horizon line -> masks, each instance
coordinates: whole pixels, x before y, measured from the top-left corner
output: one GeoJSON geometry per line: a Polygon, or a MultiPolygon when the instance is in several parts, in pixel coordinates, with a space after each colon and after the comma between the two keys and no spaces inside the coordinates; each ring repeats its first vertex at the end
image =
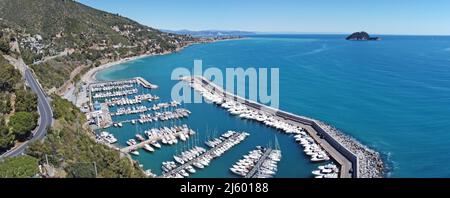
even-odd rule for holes
{"type": "MultiPolygon", "coordinates": [[[[204,29],[200,30],[184,29],[184,28],[176,30],[164,28],[158,28],[158,30],[163,31],[190,31],[194,32],[209,31],[213,31],[234,32],[247,32],[255,34],[292,34],[305,35],[310,34],[331,35],[348,35],[353,33],[355,32],[311,32],[289,31],[257,31],[245,30],[233,29],[229,30],[223,29],[204,29]]],[[[392,33],[371,33],[367,31],[364,31],[371,35],[375,35],[396,36],[450,36],[450,34],[414,34],[392,33]]],[[[362,32],[360,31],[354,31],[357,32],[362,32]]]]}

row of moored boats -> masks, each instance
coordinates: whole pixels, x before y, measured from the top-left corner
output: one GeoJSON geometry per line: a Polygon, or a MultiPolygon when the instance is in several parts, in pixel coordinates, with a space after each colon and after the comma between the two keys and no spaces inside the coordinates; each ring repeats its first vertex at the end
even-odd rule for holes
{"type": "MultiPolygon", "coordinates": [[[[158,128],[160,129],[155,128],[145,131],[144,133],[146,137],[140,134],[136,134],[134,139],[130,139],[126,142],[128,146],[132,146],[136,145],[140,142],[143,142],[149,140],[153,140],[143,144],[143,149],[149,152],[154,152],[156,147],[157,149],[161,148],[160,140],[162,144],[168,145],[177,144],[179,137],[181,141],[186,141],[190,136],[195,135],[195,132],[187,127],[187,125],[181,125],[183,126],[164,127],[158,128]]],[[[134,155],[139,155],[139,151],[137,149],[129,152],[134,155]]]]}
{"type": "Polygon", "coordinates": [[[304,150],[303,150],[306,155],[310,156],[310,160],[313,162],[321,162],[330,160],[330,159],[327,153],[315,142],[313,138],[309,136],[306,132],[302,131],[294,136],[295,140],[299,145],[303,146],[304,150]]]}
{"type": "Polygon", "coordinates": [[[113,116],[128,115],[132,114],[143,113],[149,111],[155,111],[172,107],[172,108],[176,107],[180,105],[181,104],[175,101],[171,101],[173,102],[167,102],[155,104],[151,107],[146,107],[148,106],[143,105],[128,107],[124,107],[118,108],[116,112],[110,114],[113,116]]]}
{"type": "Polygon", "coordinates": [[[301,127],[288,122],[272,114],[267,113],[263,111],[250,108],[243,104],[233,99],[230,99],[207,89],[200,84],[196,83],[190,83],[190,86],[200,93],[206,100],[211,101],[216,104],[227,110],[230,114],[246,119],[254,120],[262,123],[267,126],[275,128],[284,132],[288,134],[293,134],[296,142],[304,147],[304,151],[306,155],[310,156],[310,160],[314,162],[321,162],[330,160],[330,158],[324,149],[308,134],[306,130],[301,127]]]}
{"type": "Polygon", "coordinates": [[[244,140],[250,134],[243,132],[241,133],[233,131],[228,131],[225,139],[219,144],[215,145],[214,147],[209,150],[196,146],[190,150],[182,152],[180,155],[175,155],[174,158],[175,161],[171,161],[163,162],[162,168],[164,172],[165,177],[170,178],[182,178],[187,177],[191,174],[195,173],[195,168],[202,169],[209,165],[212,160],[221,156],[227,151],[234,146],[238,144],[244,140]]]}
{"type": "MultiPolygon", "coordinates": [[[[180,119],[188,117],[191,113],[189,110],[183,108],[179,108],[172,111],[156,112],[153,114],[141,114],[139,119],[137,119],[137,123],[138,122],[141,124],[158,121],[164,121],[176,119],[180,119]]],[[[130,121],[134,124],[136,123],[136,120],[134,120],[130,121]]]]}
{"type": "Polygon", "coordinates": [[[150,139],[160,139],[163,144],[170,145],[178,143],[177,137],[183,142],[187,140],[191,136],[195,135],[196,133],[186,125],[185,125],[180,126],[164,127],[158,128],[154,128],[147,130],[144,132],[146,136],[150,139]]]}
{"type": "Polygon", "coordinates": [[[138,89],[137,88],[133,88],[131,89],[122,90],[112,91],[100,92],[94,93],[92,97],[95,99],[103,98],[116,97],[130,95],[138,93],[138,89]]]}
{"type": "Polygon", "coordinates": [[[339,170],[338,166],[332,163],[328,164],[319,166],[317,170],[312,171],[312,175],[313,174],[315,178],[338,178],[339,170]]]}
{"type": "Polygon", "coordinates": [[[105,82],[95,83],[90,85],[90,91],[93,92],[107,91],[118,90],[122,90],[132,88],[135,86],[133,85],[138,83],[136,79],[132,79],[130,80],[115,81],[105,82]]]}
{"type": "Polygon", "coordinates": [[[105,103],[110,107],[117,106],[131,105],[140,104],[145,101],[151,102],[154,101],[159,100],[159,96],[148,94],[142,94],[138,95],[135,95],[134,98],[120,97],[116,97],[109,99],[105,99],[105,103]]]}

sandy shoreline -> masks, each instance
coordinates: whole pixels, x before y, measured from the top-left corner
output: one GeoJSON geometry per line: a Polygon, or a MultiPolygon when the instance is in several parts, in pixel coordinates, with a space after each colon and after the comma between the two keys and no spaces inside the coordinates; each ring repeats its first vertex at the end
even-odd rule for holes
{"type": "Polygon", "coordinates": [[[124,58],[117,61],[107,63],[91,69],[87,72],[81,77],[81,82],[88,83],[86,84],[92,83],[97,81],[97,79],[95,77],[97,73],[101,71],[116,65],[121,64],[132,61],[147,57],[153,56],[156,54],[142,54],[144,55],[135,56],[127,58],[124,58]]]}
{"type": "Polygon", "coordinates": [[[246,38],[232,38],[234,39],[229,39],[217,40],[209,42],[204,42],[190,43],[186,45],[176,49],[175,51],[168,51],[158,54],[144,54],[136,56],[125,58],[120,59],[120,60],[107,63],[91,69],[87,72],[81,77],[81,82],[83,82],[87,84],[95,82],[97,82],[97,80],[95,77],[97,73],[101,71],[116,65],[121,64],[132,61],[147,57],[155,56],[166,55],[178,52],[190,46],[194,45],[211,43],[215,42],[228,41],[244,39],[246,38]]]}

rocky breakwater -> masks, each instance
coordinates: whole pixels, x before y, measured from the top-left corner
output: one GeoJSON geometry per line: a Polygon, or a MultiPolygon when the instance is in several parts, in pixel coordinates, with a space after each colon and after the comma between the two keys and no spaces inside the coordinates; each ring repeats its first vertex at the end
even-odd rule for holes
{"type": "MultiPolygon", "coordinates": [[[[357,156],[358,160],[358,178],[380,178],[384,176],[385,172],[385,167],[381,157],[380,153],[369,148],[350,136],[343,133],[337,129],[321,121],[314,120],[318,125],[346,148],[357,156]]],[[[310,117],[306,119],[311,119],[310,117]]]]}

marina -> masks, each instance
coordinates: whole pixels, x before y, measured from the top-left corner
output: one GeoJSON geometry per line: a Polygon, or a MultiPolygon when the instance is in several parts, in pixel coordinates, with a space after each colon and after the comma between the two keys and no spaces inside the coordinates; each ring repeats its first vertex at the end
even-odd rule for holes
{"type": "Polygon", "coordinates": [[[330,160],[329,155],[340,165],[340,178],[357,177],[358,171],[357,160],[356,156],[340,144],[330,136],[312,120],[308,120],[302,117],[298,116],[256,103],[227,92],[203,77],[199,76],[193,77],[183,77],[182,80],[188,83],[191,87],[202,95],[206,99],[228,110],[230,114],[252,119],[256,120],[263,123],[268,126],[276,128],[283,131],[288,134],[296,134],[295,138],[306,148],[304,150],[307,155],[311,155],[311,162],[317,162],[330,160]]]}
{"type": "MultiPolygon", "coordinates": [[[[223,72],[230,66],[254,66],[258,68],[268,66],[283,66],[280,78],[280,109],[290,112],[315,122],[318,126],[306,124],[318,130],[322,129],[335,140],[357,157],[358,177],[409,177],[415,175],[434,177],[440,177],[439,169],[423,169],[423,167],[436,167],[442,162],[433,157],[434,147],[425,147],[423,140],[429,138],[435,143],[446,139],[441,136],[430,136],[423,132],[433,128],[444,134],[442,117],[424,116],[431,112],[435,115],[447,115],[443,108],[434,108],[435,103],[427,103],[420,94],[410,100],[403,97],[410,92],[427,94],[427,101],[442,97],[441,92],[435,92],[431,89],[406,89],[402,80],[383,75],[383,71],[397,75],[400,70],[410,71],[405,68],[401,69],[395,65],[411,66],[421,72],[426,67],[419,67],[416,57],[421,53],[415,50],[430,38],[419,37],[407,41],[412,45],[405,51],[398,51],[396,46],[403,46],[406,37],[388,37],[391,42],[379,42],[382,50],[372,45],[365,45],[360,47],[373,55],[367,64],[362,65],[359,59],[355,61],[354,54],[359,52],[339,36],[314,35],[310,36],[297,35],[293,36],[279,35],[255,37],[246,40],[223,42],[204,45],[194,45],[175,55],[145,58],[115,66],[98,73],[96,78],[103,81],[118,80],[140,76],[159,85],[161,89],[152,90],[152,94],[156,94],[162,98],[171,98],[170,88],[179,83],[171,79],[171,72],[181,66],[192,67],[192,61],[199,58],[204,60],[204,66],[215,66],[223,72]],[[407,145],[420,145],[425,155],[406,155],[409,151],[407,145]],[[325,51],[305,56],[300,55],[324,46],[328,46],[325,51]],[[395,92],[387,84],[393,84],[403,92],[395,92]],[[378,59],[375,57],[393,57],[393,62],[378,59]],[[427,160],[420,160],[419,164],[410,162],[427,155],[427,160]],[[266,48],[262,43],[273,44],[274,48],[266,48]],[[255,51],[250,57],[247,52],[249,47],[255,51]],[[288,41],[305,44],[306,45],[289,44],[288,41]],[[412,59],[399,59],[406,56],[412,59]],[[372,73],[374,68],[380,69],[372,73]]],[[[252,145],[245,143],[239,146],[239,151],[229,152],[236,157],[229,156],[219,159],[220,164],[196,174],[192,177],[206,177],[213,176],[226,178],[235,176],[228,169],[239,157],[253,149],[255,145],[265,146],[273,134],[279,138],[282,147],[283,157],[276,177],[315,177],[310,173],[319,166],[329,162],[319,162],[311,163],[310,156],[305,155],[303,147],[298,144],[293,136],[280,133],[274,128],[232,115],[223,109],[211,104],[182,104],[193,113],[184,121],[202,134],[209,130],[233,130],[246,131],[252,134],[248,141],[252,145]],[[292,168],[287,164],[298,163],[298,168],[292,168]]],[[[442,77],[439,69],[433,67],[432,60],[445,65],[439,54],[431,53],[440,48],[434,44],[426,47],[430,63],[424,64],[429,68],[434,68],[433,77],[426,78],[429,85],[440,86],[432,79],[442,77]]],[[[163,154],[158,154],[153,157],[142,156],[134,158],[143,163],[146,168],[150,168],[159,174],[160,166],[151,164],[156,160],[158,164],[170,158],[175,149],[169,149],[163,154]]],[[[127,135],[120,131],[132,129],[128,125],[121,128],[109,130],[123,143],[120,139],[130,139],[127,135]]],[[[408,75],[409,80],[422,79],[414,74],[408,75]]],[[[327,153],[335,165],[340,166],[329,153],[327,153]]],[[[442,141],[438,148],[442,148],[446,145],[442,141]]],[[[340,146],[331,142],[334,148],[340,146]]]]}
{"type": "MultiPolygon", "coordinates": [[[[158,153],[173,145],[183,142],[184,147],[193,141],[197,143],[198,139],[190,141],[189,137],[198,133],[191,129],[185,124],[181,124],[181,119],[188,117],[191,113],[188,109],[182,108],[180,103],[175,101],[167,102],[159,102],[160,96],[150,93],[135,80],[117,82],[111,81],[90,86],[93,92],[91,105],[99,120],[110,120],[109,124],[102,128],[128,128],[133,125],[136,132],[134,137],[128,139],[123,147],[117,144],[121,142],[111,133],[104,131],[97,133],[97,142],[115,147],[123,153],[129,154],[133,157],[139,157],[145,155],[158,153]],[[139,132],[141,127],[147,128],[146,125],[153,125],[143,133],[139,132]]],[[[309,133],[310,127],[298,124],[286,119],[281,119],[273,114],[260,110],[253,105],[237,102],[223,98],[196,83],[193,79],[190,84],[193,88],[201,93],[203,97],[225,109],[232,115],[241,119],[257,121],[291,136],[298,145],[303,147],[304,154],[309,157],[311,162],[316,163],[327,162],[331,160],[331,156],[322,143],[318,135],[309,133]]],[[[211,160],[220,156],[226,151],[244,139],[249,133],[240,133],[229,131],[220,136],[211,139],[208,134],[204,144],[209,147],[209,151],[196,143],[191,144],[190,150],[183,148],[181,154],[176,151],[172,161],[163,161],[161,177],[172,177],[179,178],[188,176],[198,172],[194,169],[204,169],[211,160]]],[[[230,171],[237,176],[248,178],[267,178],[274,177],[277,171],[277,164],[281,159],[281,150],[258,146],[253,152],[258,152],[259,157],[243,168],[241,164],[234,164],[230,171]]],[[[312,174],[315,178],[331,178],[339,172],[339,177],[351,177],[338,170],[330,176],[324,173],[322,175],[312,174]]],[[[157,175],[149,169],[149,175],[157,175]]],[[[343,167],[338,163],[337,170],[343,167]]],[[[212,133],[207,128],[206,133],[212,133]]],[[[236,163],[243,163],[242,160],[236,163]]]]}
{"type": "MultiPolygon", "coordinates": [[[[185,125],[174,125],[175,121],[180,123],[180,119],[187,118],[191,113],[188,109],[182,108],[180,103],[175,101],[155,103],[160,100],[159,96],[147,92],[148,88],[143,87],[135,80],[127,80],[125,81],[101,83],[90,86],[92,101],[91,106],[97,113],[97,120],[110,120],[109,124],[104,127],[123,128],[125,124],[134,125],[137,131],[134,137],[127,140],[124,148],[119,148],[121,152],[130,154],[132,156],[138,157],[146,153],[153,154],[164,146],[169,146],[184,142],[197,133],[185,125]],[[143,135],[139,132],[138,125],[146,126],[150,124],[156,126],[144,131],[143,135]],[[141,148],[145,152],[140,152],[141,148]]],[[[194,90],[198,91],[205,99],[225,109],[232,115],[241,119],[257,121],[291,136],[296,143],[301,147],[305,155],[310,158],[311,163],[318,163],[335,161],[340,165],[335,167],[338,171],[328,174],[317,175],[317,171],[311,175],[316,178],[332,178],[337,174],[341,177],[352,177],[351,164],[322,138],[310,125],[296,121],[296,117],[289,114],[280,114],[280,110],[276,112],[269,111],[256,104],[235,96],[228,95],[224,92],[217,92],[218,88],[205,79],[199,78],[185,79],[194,90]]],[[[235,145],[228,141],[234,134],[230,131],[217,138],[208,138],[204,144],[210,148],[207,152],[202,146],[196,146],[180,155],[174,155],[174,161],[164,161],[162,177],[184,177],[195,172],[195,168],[200,168],[206,164],[199,163],[199,159],[208,161],[218,157],[217,151],[223,152],[235,145]],[[224,146],[226,149],[218,149],[224,146]],[[189,157],[185,157],[186,152],[189,157]]],[[[260,156],[245,167],[240,164],[236,164],[229,170],[234,174],[247,178],[266,178],[273,177],[277,170],[277,164],[281,157],[281,150],[258,146],[259,150],[251,152],[259,152],[260,156]]],[[[97,141],[114,147],[118,140],[113,134],[104,131],[97,134],[97,141]]],[[[244,163],[243,160],[236,163],[244,163]]]]}
{"type": "MultiPolygon", "coordinates": [[[[334,129],[316,120],[294,115],[290,113],[264,107],[254,103],[242,100],[235,104],[221,99],[213,94],[212,97],[203,97],[206,101],[210,101],[218,105],[211,105],[207,103],[199,104],[182,103],[178,108],[182,108],[194,112],[184,119],[174,119],[165,121],[150,119],[142,125],[139,121],[143,115],[152,114],[152,111],[112,116],[112,124],[108,131],[116,136],[118,141],[115,145],[119,147],[128,147],[126,141],[134,137],[137,131],[144,131],[139,129],[158,128],[186,124],[195,129],[197,138],[207,141],[211,141],[210,134],[220,130],[248,131],[252,135],[249,140],[240,145],[236,151],[227,152],[224,157],[217,159],[218,163],[212,167],[198,171],[191,177],[207,177],[211,176],[226,177],[237,177],[229,169],[236,160],[237,156],[241,156],[257,145],[268,147],[267,143],[273,140],[273,134],[282,142],[283,159],[278,165],[278,173],[273,177],[317,177],[311,172],[326,163],[335,163],[339,170],[339,177],[357,177],[377,172],[366,168],[377,160],[371,161],[370,155],[362,156],[362,154],[370,154],[370,150],[364,149],[361,145],[344,136],[337,136],[334,129]],[[288,167],[293,163],[300,163],[298,168],[288,167]],[[360,165],[361,169],[351,167],[360,165]],[[353,159],[350,163],[348,159],[353,159]]],[[[144,167],[159,175],[164,174],[159,172],[161,167],[156,165],[164,161],[173,160],[173,156],[180,144],[173,146],[163,144],[159,141],[163,147],[159,150],[152,146],[155,151],[139,151],[139,155],[132,155],[132,159],[139,161],[144,167]]],[[[132,71],[126,74],[111,72],[103,72],[97,78],[101,80],[110,80],[128,78],[132,78],[141,74],[139,64],[129,64],[126,69],[132,71]]],[[[170,71],[163,70],[156,73],[142,74],[146,79],[150,79],[154,82],[169,87],[175,83],[170,78],[170,71]]],[[[163,100],[171,97],[170,89],[148,89],[138,87],[139,91],[136,95],[149,94],[159,97],[163,100]]],[[[110,112],[116,112],[120,108],[130,109],[134,107],[143,106],[150,108],[157,104],[156,100],[145,100],[141,103],[109,106],[110,112]]],[[[134,95],[130,95],[124,98],[134,99],[134,95]]],[[[150,58],[143,61],[155,60],[150,58]]],[[[219,143],[213,141],[211,145],[219,143]]]]}

